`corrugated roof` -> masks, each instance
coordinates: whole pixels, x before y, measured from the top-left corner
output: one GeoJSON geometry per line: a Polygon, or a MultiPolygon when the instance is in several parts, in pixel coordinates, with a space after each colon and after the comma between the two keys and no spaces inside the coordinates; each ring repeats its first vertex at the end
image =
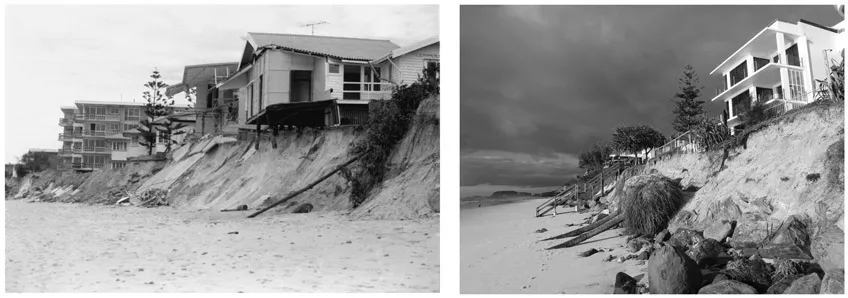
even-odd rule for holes
{"type": "Polygon", "coordinates": [[[438,43],[440,41],[438,36],[434,36],[411,44],[405,47],[399,48],[392,51],[393,57],[398,57],[406,54],[426,47],[438,43]]]}
{"type": "Polygon", "coordinates": [[[386,53],[400,47],[388,40],[382,40],[338,37],[322,36],[248,32],[248,41],[257,49],[264,46],[271,46],[275,45],[286,49],[336,58],[341,59],[370,61],[384,56],[386,53]]]}

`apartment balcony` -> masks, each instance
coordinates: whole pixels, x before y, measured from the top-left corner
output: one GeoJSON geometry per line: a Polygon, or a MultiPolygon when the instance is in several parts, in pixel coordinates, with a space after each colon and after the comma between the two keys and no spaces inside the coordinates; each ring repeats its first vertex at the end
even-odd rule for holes
{"type": "Polygon", "coordinates": [[[75,114],[75,121],[122,121],[125,117],[119,114],[75,114]]]}
{"type": "Polygon", "coordinates": [[[105,137],[109,139],[126,139],[128,138],[123,135],[124,131],[122,130],[107,130],[105,133],[105,137]]]}
{"type": "Polygon", "coordinates": [[[82,137],[82,132],[76,131],[78,132],[68,133],[59,133],[58,136],[58,141],[72,141],[73,139],[77,139],[81,137],[82,137]]]}
{"type": "Polygon", "coordinates": [[[111,153],[111,148],[105,147],[83,146],[81,154],[82,153],[102,153],[107,154],[111,153]]]}
{"type": "Polygon", "coordinates": [[[59,118],[59,126],[65,127],[66,126],[73,126],[74,122],[74,119],[70,118],[59,118]]]}
{"type": "Polygon", "coordinates": [[[104,137],[106,136],[106,132],[104,129],[103,131],[97,130],[90,130],[86,129],[82,131],[81,136],[86,137],[104,137]]]}

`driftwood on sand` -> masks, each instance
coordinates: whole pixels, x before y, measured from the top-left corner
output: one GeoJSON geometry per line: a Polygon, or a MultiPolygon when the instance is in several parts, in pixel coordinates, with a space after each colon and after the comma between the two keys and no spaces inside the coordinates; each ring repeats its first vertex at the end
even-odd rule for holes
{"type": "Polygon", "coordinates": [[[581,234],[577,237],[558,245],[547,248],[547,250],[565,248],[574,246],[579,244],[605,231],[610,229],[615,226],[619,224],[624,221],[624,215],[619,214],[614,217],[607,217],[611,219],[597,228],[585,233],[581,234]]]}
{"type": "Polygon", "coordinates": [[[577,236],[596,228],[611,220],[614,217],[618,215],[618,213],[612,214],[597,221],[588,225],[579,228],[560,235],[544,239],[541,241],[547,241],[551,240],[564,239],[564,238],[577,236]]]}
{"type": "Polygon", "coordinates": [[[352,163],[359,159],[363,155],[359,155],[343,163],[328,173],[321,177],[316,180],[305,187],[291,193],[285,197],[274,203],[248,216],[247,218],[252,218],[285,202],[306,191],[310,189],[316,185],[330,177],[352,163]]]}

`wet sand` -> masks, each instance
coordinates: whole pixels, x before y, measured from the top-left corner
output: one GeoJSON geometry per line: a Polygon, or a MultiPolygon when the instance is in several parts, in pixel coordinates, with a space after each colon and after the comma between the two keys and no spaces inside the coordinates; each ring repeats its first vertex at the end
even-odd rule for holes
{"type": "Polygon", "coordinates": [[[6,201],[6,292],[396,292],[439,292],[439,222],[437,218],[418,221],[350,221],[343,214],[329,213],[297,214],[265,214],[253,219],[245,219],[247,212],[189,211],[166,207],[154,209],[55,203],[26,203],[22,201],[6,201]]]}
{"type": "Polygon", "coordinates": [[[570,239],[536,242],[542,239],[565,233],[578,227],[566,227],[570,223],[581,223],[589,214],[579,214],[565,208],[559,208],[559,216],[535,218],[535,207],[545,201],[541,199],[477,208],[461,208],[460,289],[462,294],[483,293],[502,293],[519,294],[523,293],[612,294],[616,272],[622,271],[638,279],[644,278],[645,265],[639,265],[637,260],[603,262],[608,255],[623,256],[630,255],[624,247],[626,236],[619,236],[621,229],[606,231],[575,247],[548,251],[544,249],[570,239]],[[614,249],[609,252],[601,252],[585,258],[576,254],[591,248],[614,249]],[[534,233],[543,227],[549,231],[542,233],[534,233]]]}

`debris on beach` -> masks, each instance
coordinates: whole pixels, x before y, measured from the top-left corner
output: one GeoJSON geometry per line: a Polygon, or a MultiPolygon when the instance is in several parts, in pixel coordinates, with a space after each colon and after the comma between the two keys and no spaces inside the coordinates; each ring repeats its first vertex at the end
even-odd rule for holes
{"type": "Polygon", "coordinates": [[[578,253],[578,256],[583,257],[587,257],[599,252],[603,252],[602,251],[595,248],[591,248],[591,249],[578,253]]]}

